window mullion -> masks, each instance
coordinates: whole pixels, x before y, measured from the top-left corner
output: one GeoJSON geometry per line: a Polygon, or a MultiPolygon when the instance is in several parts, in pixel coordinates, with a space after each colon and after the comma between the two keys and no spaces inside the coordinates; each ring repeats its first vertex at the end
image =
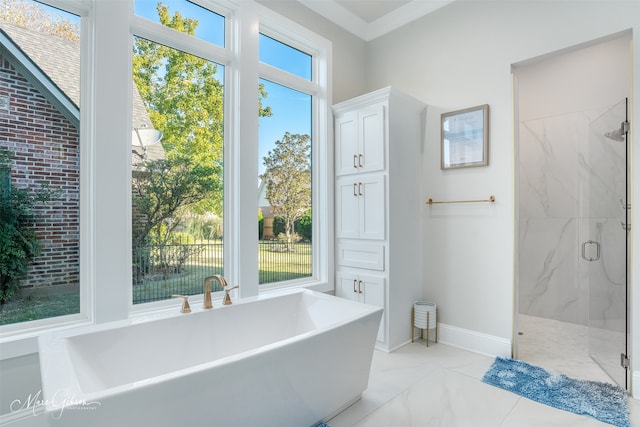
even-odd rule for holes
{"type": "Polygon", "coordinates": [[[257,219],[256,177],[257,173],[258,147],[257,85],[259,75],[258,68],[258,18],[253,8],[240,8],[234,20],[236,39],[233,45],[234,63],[232,80],[229,85],[232,108],[229,121],[230,129],[229,159],[233,166],[225,169],[228,185],[225,186],[225,216],[230,219],[227,230],[232,237],[227,249],[230,256],[225,257],[230,264],[230,279],[240,286],[239,292],[242,297],[250,297],[258,294],[258,250],[255,239],[258,234],[257,219]]]}
{"type": "Polygon", "coordinates": [[[270,65],[260,62],[259,67],[260,77],[273,82],[292,89],[312,95],[316,94],[318,90],[317,84],[315,83],[279,69],[270,65]]]}
{"type": "Polygon", "coordinates": [[[133,33],[138,36],[165,45],[169,47],[189,53],[207,60],[227,65],[231,60],[229,50],[224,48],[192,36],[161,25],[144,18],[139,17],[135,15],[131,17],[133,33]]]}

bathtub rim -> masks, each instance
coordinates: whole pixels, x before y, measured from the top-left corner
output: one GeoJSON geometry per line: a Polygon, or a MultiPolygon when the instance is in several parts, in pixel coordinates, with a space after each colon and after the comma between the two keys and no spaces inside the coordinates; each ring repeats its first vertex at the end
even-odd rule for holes
{"type": "Polygon", "coordinates": [[[90,402],[97,402],[101,399],[166,382],[217,367],[221,367],[249,357],[254,357],[274,349],[287,346],[323,333],[330,332],[354,321],[379,314],[382,318],[382,308],[351,301],[320,292],[301,288],[265,294],[247,298],[239,299],[230,306],[217,306],[213,310],[231,309],[235,306],[257,303],[261,301],[297,294],[306,294],[319,299],[336,301],[333,298],[339,298],[341,304],[357,304],[359,309],[358,313],[325,326],[301,333],[284,339],[210,361],[165,373],[141,380],[89,392],[83,391],[71,362],[72,358],[68,352],[67,339],[93,333],[120,329],[141,324],[194,315],[207,311],[200,307],[192,309],[192,313],[167,313],[161,314],[155,313],[151,315],[80,327],[41,335],[38,339],[40,355],[42,390],[45,412],[60,411],[63,407],[75,405],[62,405],[54,397],[60,392],[67,392],[62,396],[71,396],[70,400],[81,405],[90,402]]]}

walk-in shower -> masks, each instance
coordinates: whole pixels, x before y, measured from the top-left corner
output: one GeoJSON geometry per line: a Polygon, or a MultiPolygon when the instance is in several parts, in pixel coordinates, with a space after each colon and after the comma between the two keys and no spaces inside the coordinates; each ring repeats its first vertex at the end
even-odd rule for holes
{"type": "Polygon", "coordinates": [[[622,386],[628,386],[627,320],[630,316],[627,302],[630,214],[629,190],[627,97],[630,92],[630,32],[529,60],[513,65],[516,130],[516,234],[516,327],[514,331],[514,355],[530,362],[573,376],[601,381],[614,381],[622,386]]]}
{"type": "Polygon", "coordinates": [[[629,204],[627,198],[626,99],[612,106],[524,121],[520,123],[519,226],[519,314],[529,316],[527,322],[537,318],[563,322],[581,327],[584,343],[583,349],[611,378],[624,387],[628,375],[621,362],[626,363],[627,347],[627,244],[629,204]]]}

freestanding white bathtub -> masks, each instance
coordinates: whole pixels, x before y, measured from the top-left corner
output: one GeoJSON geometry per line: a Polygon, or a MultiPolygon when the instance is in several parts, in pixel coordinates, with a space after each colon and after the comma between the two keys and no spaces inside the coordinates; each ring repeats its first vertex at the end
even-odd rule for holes
{"type": "Polygon", "coordinates": [[[373,350],[382,313],[382,309],[307,290],[296,290],[287,293],[241,300],[230,306],[218,306],[211,310],[173,315],[168,318],[116,322],[44,335],[39,340],[45,414],[51,425],[69,426],[194,427],[198,426],[229,427],[307,427],[329,418],[360,398],[367,386],[373,350]]]}

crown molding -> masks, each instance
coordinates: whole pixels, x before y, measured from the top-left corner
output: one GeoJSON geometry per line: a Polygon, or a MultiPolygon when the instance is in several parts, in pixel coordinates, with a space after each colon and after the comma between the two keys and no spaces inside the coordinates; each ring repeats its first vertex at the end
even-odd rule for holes
{"type": "Polygon", "coordinates": [[[298,0],[299,2],[365,41],[370,41],[399,28],[452,2],[456,0],[413,0],[392,11],[370,23],[366,22],[333,0],[298,0]]]}

